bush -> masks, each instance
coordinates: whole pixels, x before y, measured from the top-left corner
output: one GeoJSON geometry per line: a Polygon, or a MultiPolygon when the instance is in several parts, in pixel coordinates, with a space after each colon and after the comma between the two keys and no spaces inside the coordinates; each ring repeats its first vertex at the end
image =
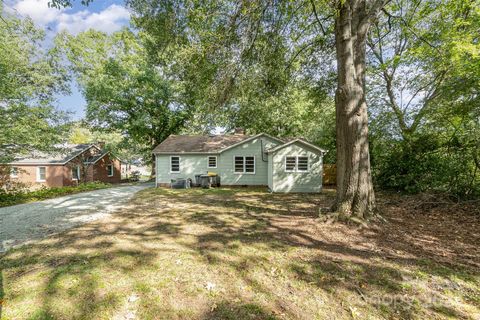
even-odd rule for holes
{"type": "Polygon", "coordinates": [[[100,182],[88,182],[75,186],[55,187],[51,188],[43,187],[40,189],[33,191],[27,191],[20,189],[12,191],[6,191],[0,189],[0,207],[4,207],[27,202],[38,201],[65,195],[82,192],[95,190],[107,188],[112,185],[106,183],[100,182]]]}
{"type": "Polygon", "coordinates": [[[458,145],[441,143],[437,137],[424,134],[408,142],[402,141],[391,143],[388,148],[384,146],[376,146],[373,159],[374,165],[374,176],[376,185],[383,189],[401,191],[409,193],[432,192],[439,192],[460,198],[474,198],[480,196],[480,181],[471,154],[465,151],[463,145],[458,145]]]}

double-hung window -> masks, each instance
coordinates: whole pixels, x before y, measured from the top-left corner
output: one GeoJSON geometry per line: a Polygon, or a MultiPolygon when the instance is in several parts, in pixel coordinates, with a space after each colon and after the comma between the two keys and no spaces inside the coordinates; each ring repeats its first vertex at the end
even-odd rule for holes
{"type": "Polygon", "coordinates": [[[217,156],[208,156],[208,168],[217,168],[217,156]]]}
{"type": "Polygon", "coordinates": [[[249,174],[255,174],[255,157],[253,156],[235,156],[234,159],[234,172],[240,174],[244,173],[249,174]]]}
{"type": "Polygon", "coordinates": [[[13,178],[18,178],[18,168],[16,167],[11,167],[10,173],[10,177],[13,178]]]}
{"type": "Polygon", "coordinates": [[[46,167],[37,167],[37,182],[45,182],[46,180],[46,167]]]}
{"type": "Polygon", "coordinates": [[[109,177],[113,177],[114,173],[113,165],[111,164],[110,164],[106,166],[107,172],[107,176],[109,177]]]}
{"type": "Polygon", "coordinates": [[[72,180],[79,180],[80,176],[80,167],[78,166],[72,168],[72,180]]]}
{"type": "Polygon", "coordinates": [[[309,158],[306,156],[286,156],[285,159],[285,172],[308,172],[309,170],[309,158]]]}
{"type": "Polygon", "coordinates": [[[179,173],[180,171],[180,157],[178,156],[171,156],[170,159],[170,173],[179,173]]]}
{"type": "Polygon", "coordinates": [[[296,168],[296,157],[294,156],[287,156],[285,159],[285,171],[288,172],[295,172],[296,168]]]}
{"type": "Polygon", "coordinates": [[[298,156],[297,159],[297,171],[300,172],[308,172],[309,168],[309,161],[308,157],[304,156],[298,156]]]}

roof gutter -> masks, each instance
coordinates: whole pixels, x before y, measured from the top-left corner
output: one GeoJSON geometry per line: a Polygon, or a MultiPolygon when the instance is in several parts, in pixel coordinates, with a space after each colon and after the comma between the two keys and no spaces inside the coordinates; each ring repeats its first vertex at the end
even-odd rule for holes
{"type": "Polygon", "coordinates": [[[160,155],[165,154],[163,155],[180,154],[199,154],[197,155],[206,154],[219,154],[223,151],[215,152],[178,152],[173,151],[169,152],[151,152],[155,155],[160,155]]]}
{"type": "Polygon", "coordinates": [[[218,154],[223,153],[223,152],[235,147],[247,142],[251,141],[262,136],[265,136],[273,140],[275,140],[282,143],[286,143],[285,142],[278,138],[273,137],[265,133],[261,133],[246,139],[227,147],[215,152],[173,152],[175,151],[167,152],[163,152],[165,151],[158,152],[152,151],[153,154],[218,154]]]}
{"type": "Polygon", "coordinates": [[[275,147],[267,151],[267,153],[273,153],[287,146],[295,143],[298,142],[305,145],[310,147],[311,148],[319,151],[324,154],[328,151],[314,145],[302,139],[295,139],[291,141],[275,147]]]}
{"type": "MultiPolygon", "coordinates": [[[[33,165],[64,165],[68,163],[78,156],[87,151],[93,147],[94,147],[101,151],[101,149],[97,146],[93,144],[88,147],[78,152],[73,156],[72,156],[65,161],[63,162],[42,162],[22,163],[16,162],[6,163],[6,165],[15,165],[19,166],[26,165],[24,166],[33,165]]],[[[102,158],[107,154],[110,152],[106,152],[101,158],[97,159],[97,161],[102,158]]]]}

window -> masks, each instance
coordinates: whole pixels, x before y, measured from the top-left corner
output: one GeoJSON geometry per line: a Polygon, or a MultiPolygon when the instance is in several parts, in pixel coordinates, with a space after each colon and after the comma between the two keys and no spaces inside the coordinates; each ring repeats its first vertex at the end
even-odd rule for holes
{"type": "Polygon", "coordinates": [[[308,157],[304,156],[301,156],[297,157],[297,171],[302,172],[307,172],[308,170],[308,157]]]}
{"type": "Polygon", "coordinates": [[[16,167],[11,167],[10,173],[10,177],[13,178],[17,178],[18,176],[18,168],[16,167]]]}
{"type": "Polygon", "coordinates": [[[307,156],[286,156],[285,159],[285,172],[308,172],[309,168],[309,160],[307,156]]]}
{"type": "Polygon", "coordinates": [[[171,156],[170,159],[170,172],[173,173],[179,173],[180,171],[180,157],[176,156],[171,156]]]}
{"type": "Polygon", "coordinates": [[[255,158],[251,156],[247,156],[249,157],[245,157],[245,173],[255,173],[255,158]]]}
{"type": "Polygon", "coordinates": [[[209,156],[208,159],[208,168],[217,168],[217,157],[215,156],[209,156]]]}
{"type": "Polygon", "coordinates": [[[72,180],[79,180],[80,176],[80,167],[78,166],[72,168],[72,180]]]}
{"type": "Polygon", "coordinates": [[[244,157],[238,156],[236,156],[234,160],[234,172],[237,173],[243,173],[244,169],[244,157]]]}
{"type": "Polygon", "coordinates": [[[107,165],[106,170],[107,168],[107,173],[108,177],[112,177],[114,175],[113,166],[114,165],[111,164],[107,165]]]}
{"type": "Polygon", "coordinates": [[[242,173],[255,174],[255,157],[253,156],[235,156],[234,159],[234,172],[237,173],[242,173]]]}
{"type": "Polygon", "coordinates": [[[288,172],[294,172],[296,167],[296,157],[294,156],[287,156],[285,160],[285,171],[288,172]]]}
{"type": "Polygon", "coordinates": [[[37,182],[45,182],[46,180],[46,167],[37,167],[37,182]]]}

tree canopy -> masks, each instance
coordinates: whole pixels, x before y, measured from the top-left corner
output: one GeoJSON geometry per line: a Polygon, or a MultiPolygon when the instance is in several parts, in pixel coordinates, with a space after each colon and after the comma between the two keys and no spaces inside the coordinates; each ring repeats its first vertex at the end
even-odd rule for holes
{"type": "MultiPolygon", "coordinates": [[[[173,132],[205,133],[220,128],[244,127],[250,133],[267,132],[281,137],[302,136],[330,150],[327,161],[341,164],[343,157],[356,147],[335,152],[338,146],[355,145],[355,141],[348,141],[351,119],[345,117],[342,130],[339,110],[350,103],[344,96],[348,63],[348,55],[341,55],[343,49],[353,54],[359,87],[351,88],[364,104],[357,134],[372,144],[369,154],[358,158],[371,158],[373,181],[377,187],[411,192],[434,191],[469,197],[480,194],[479,138],[480,10],[476,0],[414,1],[351,0],[345,1],[265,1],[129,0],[125,2],[132,10],[133,31],[124,30],[111,36],[90,31],[75,37],[65,37],[70,60],[89,105],[87,115],[97,127],[122,131],[147,149],[173,132]],[[352,42],[345,47],[342,41],[355,34],[352,42]],[[343,20],[342,14],[351,15],[352,19],[343,20]],[[342,29],[342,23],[349,23],[350,29],[342,29]],[[367,137],[367,121],[371,137],[367,137]],[[135,109],[135,116],[127,113],[135,109]]],[[[53,6],[71,5],[72,1],[52,1],[53,6]]]]}
{"type": "Polygon", "coordinates": [[[57,110],[55,106],[56,93],[68,93],[68,77],[67,72],[55,49],[45,49],[42,43],[46,34],[41,30],[36,28],[30,19],[19,19],[6,14],[3,10],[3,4],[0,4],[1,15],[0,28],[0,144],[2,152],[0,156],[2,161],[7,161],[16,154],[28,152],[34,149],[39,150],[51,150],[55,144],[64,141],[64,134],[68,128],[66,114],[57,110]]]}
{"type": "Polygon", "coordinates": [[[86,120],[94,127],[101,130],[120,132],[128,142],[137,146],[144,154],[147,160],[151,158],[151,150],[169,135],[180,131],[190,117],[192,108],[184,98],[178,84],[169,74],[167,69],[150,63],[141,39],[131,31],[125,30],[109,35],[91,30],[74,37],[67,34],[60,35],[57,39],[58,46],[62,47],[71,64],[75,76],[87,101],[86,114],[86,120]]]}

